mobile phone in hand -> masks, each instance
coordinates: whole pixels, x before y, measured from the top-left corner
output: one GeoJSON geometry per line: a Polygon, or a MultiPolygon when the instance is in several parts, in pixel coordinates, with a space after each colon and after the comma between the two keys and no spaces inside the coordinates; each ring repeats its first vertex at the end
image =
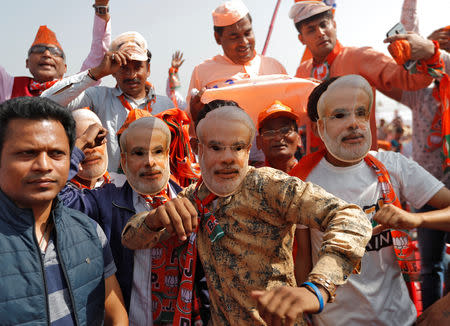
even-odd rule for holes
{"type": "MultiPolygon", "coordinates": [[[[406,31],[402,23],[399,22],[386,33],[386,36],[389,37],[400,34],[406,34],[406,31]]],[[[403,65],[406,70],[411,70],[414,66],[415,68],[417,60],[408,60],[407,62],[403,64],[403,65]]]]}

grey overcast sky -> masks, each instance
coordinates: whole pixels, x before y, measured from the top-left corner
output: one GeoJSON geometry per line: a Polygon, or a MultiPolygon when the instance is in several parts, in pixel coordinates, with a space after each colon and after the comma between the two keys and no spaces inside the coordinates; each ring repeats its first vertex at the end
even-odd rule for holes
{"type": "MultiPolygon", "coordinates": [[[[165,83],[172,53],[178,49],[184,52],[185,62],[179,71],[182,82],[181,93],[185,96],[193,67],[206,59],[222,52],[221,48],[216,44],[213,37],[211,11],[223,0],[109,0],[112,19],[112,37],[129,30],[136,30],[143,34],[153,55],[150,80],[155,86],[158,93],[165,93],[165,83]]],[[[26,54],[40,25],[46,25],[55,32],[67,56],[68,76],[78,72],[84,59],[89,51],[94,11],[92,7],[94,0],[33,0],[13,1],[1,0],[0,39],[3,49],[0,53],[0,62],[11,75],[29,75],[25,65],[26,54]]],[[[370,46],[387,54],[386,45],[382,43],[386,33],[393,25],[399,21],[403,0],[337,0],[336,19],[339,39],[344,46],[370,46]]],[[[288,17],[288,12],[294,0],[282,0],[268,50],[266,54],[279,60],[286,68],[289,74],[294,74],[304,48],[297,39],[297,34],[292,22],[288,17]]],[[[418,8],[421,34],[426,36],[436,29],[450,24],[450,0],[418,0],[418,8]]],[[[277,0],[244,0],[251,13],[256,37],[256,46],[258,53],[262,50],[274,8],[277,0]]],[[[104,80],[105,85],[114,85],[113,79],[104,80]]]]}

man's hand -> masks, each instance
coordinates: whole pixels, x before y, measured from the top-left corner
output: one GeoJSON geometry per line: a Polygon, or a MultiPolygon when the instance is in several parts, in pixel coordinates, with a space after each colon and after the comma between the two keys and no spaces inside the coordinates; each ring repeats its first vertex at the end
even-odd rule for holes
{"type": "Polygon", "coordinates": [[[183,54],[183,53],[178,50],[172,55],[172,59],[171,66],[176,69],[177,69],[184,63],[183,54]]]}
{"type": "Polygon", "coordinates": [[[450,325],[450,293],[445,296],[437,301],[422,313],[418,318],[415,325],[418,326],[427,326],[446,325],[450,325]]]}
{"type": "Polygon", "coordinates": [[[437,30],[433,31],[433,33],[428,36],[428,39],[437,41],[439,44],[441,49],[445,50],[449,52],[450,52],[450,29],[442,28],[437,30]]]}
{"type": "MultiPolygon", "coordinates": [[[[252,291],[251,296],[257,300],[257,308],[261,317],[263,318],[268,325],[293,325],[298,317],[303,313],[314,313],[318,311],[320,306],[318,299],[315,294],[303,287],[291,287],[283,286],[267,291],[252,291]]],[[[320,290],[324,298],[324,305],[328,299],[328,294],[325,290],[320,288],[320,290]]]]}
{"type": "Polygon", "coordinates": [[[99,124],[95,123],[90,125],[82,135],[76,139],[75,144],[76,147],[83,151],[88,148],[93,148],[101,145],[106,143],[107,130],[99,124]]]}
{"type": "Polygon", "coordinates": [[[197,228],[198,222],[198,214],[196,209],[190,201],[186,198],[176,198],[167,202],[163,205],[150,212],[147,216],[144,222],[152,231],[156,231],[161,228],[165,228],[168,233],[172,235],[177,235],[181,241],[185,241],[190,234],[197,228]]]}
{"type": "Polygon", "coordinates": [[[98,80],[108,75],[110,75],[118,71],[121,66],[127,65],[127,62],[132,60],[129,55],[125,52],[121,50],[117,51],[110,51],[106,52],[102,61],[97,67],[90,69],[90,73],[94,78],[98,80]]]}
{"type": "Polygon", "coordinates": [[[397,40],[406,40],[409,42],[411,49],[411,56],[410,60],[425,60],[429,59],[433,56],[435,52],[435,48],[434,43],[430,40],[424,38],[417,34],[412,32],[408,32],[407,34],[402,34],[394,35],[385,39],[383,43],[391,43],[397,40]]]}
{"type": "Polygon", "coordinates": [[[422,224],[423,219],[420,213],[411,213],[393,205],[385,205],[374,215],[373,219],[380,224],[376,226],[373,230],[373,234],[379,234],[382,230],[391,228],[396,229],[410,229],[418,227],[422,224]]]}

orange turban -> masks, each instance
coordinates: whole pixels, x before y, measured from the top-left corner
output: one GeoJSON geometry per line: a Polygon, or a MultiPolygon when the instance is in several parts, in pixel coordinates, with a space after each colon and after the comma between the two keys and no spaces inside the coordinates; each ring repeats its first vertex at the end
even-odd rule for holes
{"type": "Polygon", "coordinates": [[[117,135],[121,135],[129,126],[131,123],[139,119],[144,117],[148,117],[152,116],[147,110],[139,109],[135,109],[130,111],[124,123],[120,129],[117,133],[117,135]]]}
{"type": "Polygon", "coordinates": [[[49,44],[57,46],[58,48],[62,50],[62,48],[56,37],[55,33],[51,30],[45,25],[43,25],[39,27],[39,28],[34,41],[31,47],[38,44],[49,44]]]}

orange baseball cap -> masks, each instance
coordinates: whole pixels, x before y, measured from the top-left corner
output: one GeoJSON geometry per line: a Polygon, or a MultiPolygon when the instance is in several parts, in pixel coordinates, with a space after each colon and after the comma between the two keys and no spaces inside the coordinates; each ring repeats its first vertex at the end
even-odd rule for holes
{"type": "Polygon", "coordinates": [[[274,118],[282,116],[289,118],[296,121],[298,120],[298,116],[294,113],[293,109],[288,106],[284,105],[281,101],[276,100],[273,104],[261,112],[259,113],[258,118],[257,125],[257,129],[260,130],[262,126],[263,122],[269,118],[274,118]]]}
{"type": "Polygon", "coordinates": [[[148,117],[152,116],[151,113],[146,110],[140,109],[135,109],[130,111],[124,123],[117,133],[115,134],[120,135],[128,128],[131,123],[139,119],[144,117],[148,117]]]}
{"type": "Polygon", "coordinates": [[[39,27],[39,28],[34,41],[30,48],[34,46],[34,45],[43,44],[49,44],[57,46],[58,48],[62,50],[62,48],[56,37],[55,33],[51,30],[45,25],[43,25],[39,27]]]}

